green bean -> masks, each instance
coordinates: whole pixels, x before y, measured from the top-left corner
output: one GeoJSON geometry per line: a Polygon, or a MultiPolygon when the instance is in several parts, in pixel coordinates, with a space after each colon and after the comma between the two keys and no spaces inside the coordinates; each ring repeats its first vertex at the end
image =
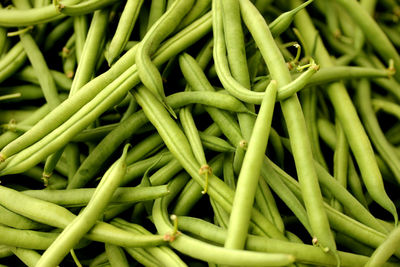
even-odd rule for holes
{"type": "Polygon", "coordinates": [[[86,14],[91,13],[97,10],[102,9],[117,2],[116,0],[90,0],[82,2],[80,1],[77,3],[58,3],[58,1],[56,1],[56,5],[57,11],[62,13],[63,14],[71,16],[83,15],[86,14]]]}
{"type": "MultiPolygon", "coordinates": [[[[60,228],[65,228],[76,216],[66,209],[57,205],[44,201],[27,196],[10,189],[4,187],[0,187],[2,192],[1,205],[15,212],[48,225],[60,228]],[[43,210],[44,208],[48,212],[44,213],[37,213],[36,210],[43,210]],[[23,204],[28,202],[31,204],[28,208],[23,204]]],[[[130,246],[159,244],[164,242],[162,236],[157,236],[145,238],[134,235],[131,235],[125,231],[122,231],[106,223],[98,222],[96,224],[85,237],[97,241],[110,243],[121,246],[130,246]]]]}
{"type": "MultiPolygon", "coordinates": [[[[339,80],[340,79],[370,78],[384,78],[390,76],[390,70],[383,70],[375,68],[369,67],[343,66],[333,66],[329,67],[320,68],[308,81],[305,87],[311,87],[317,85],[321,85],[339,80]]],[[[254,86],[254,90],[257,91],[263,90],[269,80],[261,80],[254,86]]]]}
{"type": "MultiPolygon", "coordinates": [[[[2,90],[7,91],[8,94],[19,94],[19,98],[14,101],[34,100],[43,98],[43,93],[39,87],[35,85],[17,85],[19,86],[6,87],[2,87],[1,91],[2,90]]],[[[12,100],[8,101],[11,102],[12,100]]]]}
{"type": "MultiPolygon", "coordinates": [[[[174,213],[182,215],[188,214],[197,202],[201,199],[202,195],[202,189],[198,183],[191,179],[186,185],[177,199],[174,209],[174,213]]],[[[210,162],[210,166],[214,175],[220,175],[222,168],[222,159],[223,161],[222,154],[213,158],[210,162]]]]}
{"type": "Polygon", "coordinates": [[[155,0],[157,1],[152,1],[152,3],[150,5],[149,16],[147,24],[147,31],[149,31],[152,25],[165,13],[166,9],[167,1],[165,0],[155,0]]]}
{"type": "Polygon", "coordinates": [[[234,190],[236,186],[236,180],[232,163],[234,159],[234,155],[233,153],[229,153],[224,156],[223,169],[223,177],[224,181],[230,188],[234,190]]]}
{"type": "Polygon", "coordinates": [[[1,240],[1,244],[20,248],[44,250],[48,248],[55,239],[57,238],[58,234],[49,232],[43,232],[28,230],[15,229],[13,228],[0,225],[0,230],[2,238],[1,240]]]}
{"type": "Polygon", "coordinates": [[[382,111],[398,118],[400,118],[400,109],[399,105],[391,101],[390,101],[383,99],[371,99],[371,103],[375,112],[380,111],[382,111]]]}
{"type": "MultiPolygon", "coordinates": [[[[12,124],[18,123],[28,116],[32,111],[28,109],[29,110],[4,110],[0,111],[0,114],[2,118],[0,120],[1,123],[6,123],[10,122],[12,124]]],[[[11,127],[10,127],[11,129],[13,128],[11,127]]]]}
{"type": "MultiPolygon", "coordinates": [[[[334,83],[328,87],[327,92],[335,110],[336,115],[339,119],[344,130],[350,146],[354,154],[362,175],[363,180],[371,197],[387,210],[392,213],[397,222],[397,214],[394,205],[387,195],[384,189],[380,171],[376,163],[371,145],[362,126],[354,107],[344,86],[339,83],[334,83]]],[[[303,11],[298,13],[295,19],[295,23],[306,41],[308,46],[311,48],[315,38],[315,30],[307,14],[303,11]]],[[[331,59],[319,38],[317,44],[316,56],[322,67],[328,66],[332,65],[331,59]]],[[[296,1],[292,0],[292,3],[299,3],[296,1]]]]}
{"type": "Polygon", "coordinates": [[[84,45],[82,50],[82,54],[79,58],[79,63],[71,87],[70,91],[70,95],[75,94],[79,90],[91,79],[93,74],[95,70],[95,64],[97,63],[100,46],[99,45],[104,37],[105,30],[108,22],[109,14],[109,10],[101,10],[94,12],[93,18],[88,31],[84,45]]]}
{"type": "Polygon", "coordinates": [[[16,256],[25,264],[30,267],[34,267],[38,261],[40,257],[40,254],[34,250],[26,249],[22,248],[12,247],[11,249],[16,256]]]}
{"type": "Polygon", "coordinates": [[[10,256],[13,255],[11,248],[11,247],[3,245],[0,245],[0,258],[5,258],[10,256]]]}
{"type": "Polygon", "coordinates": [[[119,247],[111,244],[107,244],[106,242],[105,246],[105,250],[107,255],[108,261],[109,261],[111,266],[118,266],[125,267],[129,267],[128,261],[122,248],[119,247]]]}
{"type": "MultiPolygon", "coordinates": [[[[180,259],[178,255],[169,248],[165,246],[161,247],[150,247],[144,249],[147,251],[157,259],[165,266],[186,266],[186,264],[180,259]]],[[[121,219],[117,219],[112,220],[112,224],[124,230],[137,234],[147,235],[151,235],[151,232],[141,226],[136,224],[132,224],[121,219]]]]}
{"type": "MultiPolygon", "coordinates": [[[[286,121],[293,151],[298,176],[302,189],[303,197],[314,236],[323,248],[327,248],[336,256],[336,247],[329,227],[329,223],[322,204],[322,198],[318,184],[317,176],[312,161],[311,147],[308,140],[306,126],[299,102],[295,95],[280,103],[286,121]]],[[[269,69],[272,78],[277,80],[279,86],[283,86],[289,83],[291,78],[283,59],[277,47],[274,42],[271,34],[265,21],[251,3],[244,0],[240,0],[243,19],[255,40],[259,45],[260,51],[269,69]],[[270,44],[267,49],[266,43],[270,44]]]]}
{"type": "MultiPolygon", "coordinates": [[[[236,250],[223,248],[206,243],[192,238],[184,234],[180,233],[171,244],[172,247],[192,257],[200,259],[209,262],[214,262],[218,264],[239,265],[266,266],[277,266],[286,265],[294,261],[294,256],[283,254],[275,254],[251,252],[252,251],[236,250]]],[[[167,211],[167,203],[163,198],[155,201],[153,209],[153,218],[158,231],[159,232],[167,233],[172,231],[172,226],[169,221],[167,211]]]]}
{"type": "Polygon", "coordinates": [[[376,117],[372,108],[371,99],[371,87],[368,81],[364,80],[360,80],[357,86],[357,96],[356,100],[358,104],[361,118],[363,120],[365,128],[378,152],[382,157],[386,163],[389,167],[397,181],[400,181],[400,161],[396,156],[393,148],[384,135],[381,129],[378,121],[376,117]]]}
{"type": "Polygon", "coordinates": [[[389,259],[391,255],[395,253],[397,249],[397,245],[399,241],[399,229],[397,226],[388,236],[386,240],[375,250],[368,261],[365,266],[381,266],[389,259]]]}
{"type": "MultiPolygon", "coordinates": [[[[296,259],[296,263],[301,262],[317,265],[336,266],[336,259],[331,255],[323,252],[314,246],[278,240],[270,239],[263,237],[252,235],[248,235],[246,247],[249,250],[276,253],[290,253],[294,255],[296,259]]],[[[223,244],[226,237],[227,231],[205,221],[197,218],[182,216],[178,216],[178,227],[182,230],[219,244],[223,244]]],[[[345,252],[338,251],[342,266],[363,266],[368,259],[367,257],[345,252]]],[[[385,263],[389,265],[391,263],[385,263]]]]}
{"type": "Polygon", "coordinates": [[[182,20],[178,26],[177,28],[178,30],[184,28],[195,20],[202,15],[204,15],[210,9],[211,5],[211,0],[199,0],[194,3],[194,4],[191,9],[188,13],[182,20]]]}
{"type": "Polygon", "coordinates": [[[132,31],[135,24],[143,3],[143,0],[128,0],[125,5],[119,20],[117,28],[114,35],[106,52],[106,58],[109,65],[111,66],[114,62],[119,56],[122,52],[124,48],[127,44],[132,31]]]}
{"type": "Polygon", "coordinates": [[[183,168],[177,159],[172,159],[166,164],[154,173],[151,175],[150,180],[151,184],[155,185],[159,185],[167,183],[171,178],[183,169],[183,168]]]}
{"type": "MultiPolygon", "coordinates": [[[[49,179],[47,182],[46,188],[49,189],[65,189],[67,185],[67,180],[63,177],[61,176],[65,175],[66,177],[67,173],[66,172],[64,173],[63,174],[64,170],[60,168],[60,164],[58,164],[55,168],[58,173],[53,173],[51,177],[53,179],[49,179]],[[57,174],[61,172],[61,175],[57,174]]],[[[44,185],[43,176],[43,169],[39,167],[36,166],[22,173],[22,175],[29,177],[38,182],[42,185],[44,185]]]]}
{"type": "Polygon", "coordinates": [[[253,113],[248,109],[239,101],[234,97],[230,95],[220,91],[216,92],[209,91],[208,90],[206,94],[205,91],[187,91],[183,92],[180,92],[169,95],[166,99],[167,104],[171,104],[174,103],[174,106],[182,106],[197,103],[218,108],[230,111],[247,113],[253,115],[253,113]]]}
{"type": "MultiPolygon", "coordinates": [[[[105,251],[99,254],[93,259],[91,261],[89,265],[89,267],[103,267],[103,265],[108,263],[107,255],[105,251]]],[[[106,266],[108,267],[107,264],[106,266]]]]}
{"type": "Polygon", "coordinates": [[[334,197],[338,200],[348,209],[350,214],[358,220],[368,226],[374,229],[383,233],[386,233],[386,230],[357,200],[356,202],[355,198],[340,184],[341,183],[329,175],[327,171],[321,167],[317,162],[316,164],[316,168],[321,185],[325,187],[332,192],[334,197]]]}
{"type": "Polygon", "coordinates": [[[273,196],[270,189],[265,180],[260,177],[258,182],[258,186],[256,190],[255,203],[258,207],[261,212],[271,221],[275,224],[278,229],[283,233],[285,232],[285,227],[281,216],[278,209],[277,205],[273,196]]]}
{"type": "MultiPolygon", "coordinates": [[[[23,43],[19,42],[13,46],[6,54],[6,55],[1,58],[0,63],[0,82],[2,82],[8,78],[20,68],[25,62],[27,57],[22,44],[23,43]]],[[[3,9],[0,9],[0,14],[2,10],[3,9]]]]}
{"type": "Polygon", "coordinates": [[[303,204],[290,190],[281,180],[278,175],[280,175],[273,168],[273,166],[268,158],[266,158],[262,167],[261,171],[261,175],[272,189],[289,208],[296,216],[308,232],[312,235],[312,232],[305,208],[303,204]]]}
{"type": "MultiPolygon", "coordinates": [[[[53,4],[51,4],[46,6],[42,7],[35,8],[27,10],[17,9],[0,9],[0,26],[9,27],[16,27],[33,25],[47,22],[58,19],[64,17],[55,9],[53,4]]],[[[75,3],[81,0],[71,0],[67,3],[75,3]]]]}
{"type": "Polygon", "coordinates": [[[72,79],[74,77],[77,63],[77,60],[75,54],[75,47],[71,48],[71,49],[66,57],[63,57],[63,70],[65,75],[68,79],[72,79]]]}
{"type": "Polygon", "coordinates": [[[81,15],[79,16],[74,16],[73,19],[73,23],[74,33],[73,33],[75,40],[75,47],[76,51],[75,53],[77,62],[80,63],[80,61],[85,42],[87,34],[88,34],[88,23],[87,19],[85,15],[81,15]]]}
{"type": "Polygon", "coordinates": [[[51,49],[55,43],[61,39],[63,35],[64,35],[72,28],[73,24],[73,18],[68,18],[61,22],[48,34],[43,47],[44,51],[47,51],[51,49]]]}
{"type": "Polygon", "coordinates": [[[148,252],[141,248],[132,248],[124,247],[125,251],[138,262],[144,265],[145,266],[153,267],[157,267],[161,265],[161,263],[158,259],[154,257],[148,252]]]}
{"type": "Polygon", "coordinates": [[[255,123],[253,132],[249,141],[249,145],[243,161],[243,165],[241,169],[237,184],[234,201],[232,205],[232,210],[229,223],[227,239],[225,245],[226,248],[239,249],[243,248],[249,225],[251,209],[249,208],[253,205],[254,197],[260,174],[262,161],[262,156],[264,155],[268,140],[269,131],[271,124],[277,90],[275,81],[271,81],[270,86],[268,86],[255,123]]]}
{"type": "MultiPolygon", "coordinates": [[[[158,48],[160,44],[176,27],[184,16],[189,10],[195,1],[176,1],[173,6],[169,9],[163,15],[149,30],[138,45],[138,51],[135,58],[136,60],[137,68],[140,79],[144,85],[150,89],[160,101],[164,101],[165,97],[163,86],[162,78],[155,64],[151,60],[150,55],[158,48]]],[[[169,109],[172,115],[174,114],[173,110],[169,109]]]]}
{"type": "MultiPolygon", "coordinates": [[[[360,7],[360,4],[352,0],[350,1],[336,0],[337,3],[346,10],[351,17],[362,30],[366,38],[369,42],[374,48],[384,59],[388,61],[392,59],[394,62],[396,70],[400,68],[400,57],[396,50],[385,34],[384,34],[370,14],[364,8],[360,7]],[[355,10],[360,11],[355,13],[355,10]]],[[[400,74],[396,72],[395,76],[396,80],[400,81],[400,74]]]]}
{"type": "Polygon", "coordinates": [[[304,3],[293,9],[287,12],[283,13],[277,18],[268,26],[270,29],[272,36],[276,37],[278,36],[285,31],[289,27],[293,20],[295,16],[298,12],[306,7],[313,2],[313,0],[309,0],[304,3]]]}
{"type": "MultiPolygon", "coordinates": [[[[247,64],[243,33],[242,29],[239,5],[239,1],[235,0],[236,1],[222,1],[222,8],[225,40],[228,62],[232,77],[238,81],[242,85],[248,89],[250,86],[250,79],[247,64]]],[[[245,140],[249,140],[251,135],[252,130],[254,123],[254,119],[245,114],[238,114],[239,124],[245,140]]],[[[248,104],[248,107],[253,110],[255,109],[248,104]]]]}
{"type": "Polygon", "coordinates": [[[352,252],[361,255],[369,256],[373,253],[373,249],[357,241],[350,237],[339,232],[337,232],[335,238],[336,242],[340,245],[347,249],[351,249],[352,252]]]}
{"type": "Polygon", "coordinates": [[[301,91],[300,99],[303,109],[305,119],[309,135],[311,140],[312,140],[311,144],[311,148],[314,156],[321,165],[327,168],[327,164],[322,154],[321,148],[319,142],[319,137],[318,131],[316,126],[317,112],[317,96],[316,91],[312,88],[301,91]]]}
{"type": "MultiPolygon", "coordinates": [[[[64,90],[70,90],[70,89],[72,82],[70,79],[66,78],[64,74],[55,70],[50,70],[50,72],[58,88],[64,90]]],[[[38,81],[33,69],[31,66],[26,66],[28,67],[24,67],[21,71],[18,72],[13,76],[21,80],[29,82],[36,84],[38,84],[38,81]]]]}
{"type": "Polygon", "coordinates": [[[168,152],[164,152],[166,153],[158,154],[156,155],[147,159],[140,161],[137,162],[128,166],[126,175],[125,176],[121,184],[123,185],[127,184],[133,180],[142,176],[145,172],[150,166],[154,165],[154,168],[160,168],[169,162],[173,159],[173,156],[168,152]]]}
{"type": "Polygon", "coordinates": [[[47,157],[43,170],[43,174],[42,174],[45,186],[47,186],[48,182],[48,179],[51,177],[54,170],[56,166],[64,151],[64,148],[63,148],[48,156],[50,157],[47,157]]]}
{"type": "Polygon", "coordinates": [[[211,198],[210,201],[214,214],[214,220],[215,224],[220,226],[225,229],[227,229],[229,222],[229,216],[228,212],[227,212],[211,198]]]}
{"type": "MultiPolygon", "coordinates": [[[[134,57],[135,51],[127,53],[115,63],[113,67],[107,72],[99,76],[95,79],[84,86],[85,90],[79,90],[77,94],[60,104],[58,108],[47,116],[46,119],[35,125],[29,133],[22,137],[17,141],[10,144],[2,150],[0,158],[5,158],[21,150],[41,138],[54,129],[85,104],[89,101],[100,91],[116,77],[126,70],[125,68],[132,56],[134,57]]],[[[209,31],[211,25],[210,14],[207,14],[177,34],[163,45],[155,55],[155,64],[160,64],[166,61],[172,54],[176,54],[209,31]]],[[[129,77],[124,86],[120,90],[130,88],[139,82],[135,65],[128,69],[124,76],[129,77]],[[131,74],[136,72],[136,76],[131,74]]],[[[103,90],[103,95],[108,93],[103,90]]],[[[124,77],[120,79],[124,80],[124,77]]]]}
{"type": "Polygon", "coordinates": [[[33,221],[9,210],[0,205],[0,212],[1,216],[0,217],[0,221],[1,225],[7,226],[19,229],[38,229],[43,227],[43,225],[39,223],[33,221]]]}
{"type": "Polygon", "coordinates": [[[235,150],[233,146],[232,146],[226,141],[222,139],[212,135],[207,135],[203,133],[199,133],[201,141],[204,147],[210,150],[220,152],[234,152],[235,150]]]}
{"type": "Polygon", "coordinates": [[[199,164],[203,165],[207,165],[207,161],[206,159],[204,150],[199,136],[198,131],[196,126],[192,115],[191,112],[190,106],[188,107],[184,107],[180,109],[179,114],[179,118],[184,132],[192,148],[193,153],[195,157],[199,164]]]}
{"type": "MultiPolygon", "coordinates": [[[[345,189],[347,186],[348,163],[349,156],[348,145],[342,128],[339,121],[337,119],[336,124],[336,130],[337,142],[335,148],[333,162],[333,176],[345,189]]],[[[342,209],[341,205],[337,202],[333,200],[335,204],[332,205],[338,207],[340,211],[342,209]]]]}
{"type": "MultiPolygon", "coordinates": [[[[86,205],[89,201],[94,193],[94,188],[81,188],[79,189],[57,190],[32,190],[22,191],[24,194],[53,203],[61,206],[68,207],[81,207],[86,205]]],[[[138,188],[132,187],[128,187],[118,188],[110,201],[111,204],[115,204],[132,203],[142,201],[149,200],[168,194],[168,190],[166,186],[153,186],[151,187],[142,187],[138,188]]]]}

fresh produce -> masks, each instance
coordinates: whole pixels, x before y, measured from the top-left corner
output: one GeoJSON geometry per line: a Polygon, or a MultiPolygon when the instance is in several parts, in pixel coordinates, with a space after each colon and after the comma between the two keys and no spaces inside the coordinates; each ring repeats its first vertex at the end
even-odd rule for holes
{"type": "Polygon", "coordinates": [[[400,266],[400,231],[398,227],[400,168],[400,54],[400,2],[396,0],[311,0],[307,1],[239,0],[62,0],[46,1],[13,0],[2,2],[0,8],[0,229],[0,266],[381,266],[400,266]]]}

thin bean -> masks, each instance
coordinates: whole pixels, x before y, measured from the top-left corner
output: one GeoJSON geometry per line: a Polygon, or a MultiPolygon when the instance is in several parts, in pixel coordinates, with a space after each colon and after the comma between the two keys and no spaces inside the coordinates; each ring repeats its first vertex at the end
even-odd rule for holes
{"type": "MultiPolygon", "coordinates": [[[[225,264],[237,266],[243,265],[262,266],[281,266],[289,264],[295,260],[292,255],[267,253],[260,253],[249,251],[228,249],[219,247],[190,237],[184,234],[180,233],[171,244],[171,246],[185,254],[195,258],[210,262],[214,262],[218,264],[225,264]]],[[[166,233],[172,231],[172,226],[168,219],[167,209],[167,203],[163,198],[155,201],[153,209],[153,216],[158,232],[166,233]]]]}
{"type": "Polygon", "coordinates": [[[212,199],[210,199],[210,203],[213,209],[214,213],[214,218],[215,224],[220,226],[225,229],[227,229],[229,222],[229,214],[217,203],[212,199]]]}
{"type": "Polygon", "coordinates": [[[234,112],[241,112],[250,114],[254,114],[239,101],[234,97],[228,94],[222,92],[204,91],[186,91],[184,92],[180,92],[169,95],[166,99],[167,104],[174,105],[174,107],[185,106],[183,105],[193,104],[197,103],[222,109],[234,112]]]}
{"type": "Polygon", "coordinates": [[[29,267],[34,267],[38,261],[40,257],[40,254],[34,250],[26,249],[22,248],[12,247],[11,249],[16,256],[25,264],[29,267]]]}
{"type": "Polygon", "coordinates": [[[278,175],[280,175],[273,168],[273,166],[268,158],[266,158],[262,167],[261,171],[261,175],[266,181],[272,189],[279,197],[289,208],[296,216],[311,236],[312,232],[310,225],[305,208],[303,204],[292,192],[281,180],[278,175]]]}
{"type": "MultiPolygon", "coordinates": [[[[194,1],[186,1],[177,0],[174,4],[148,31],[138,46],[138,51],[135,57],[139,76],[144,85],[150,89],[160,101],[164,101],[165,97],[163,86],[162,78],[155,64],[151,60],[150,56],[159,46],[162,41],[174,30],[181,20],[193,5],[194,1]]],[[[173,110],[169,109],[172,115],[174,114],[173,110]]]]}
{"type": "Polygon", "coordinates": [[[72,28],[73,24],[73,18],[68,18],[58,24],[47,36],[43,47],[44,51],[46,51],[50,50],[57,41],[58,41],[72,28]]]}
{"type": "MultiPolygon", "coordinates": [[[[201,199],[202,195],[202,189],[198,183],[191,179],[186,185],[177,199],[174,209],[174,213],[182,215],[188,214],[197,202],[201,199]]],[[[210,161],[210,165],[214,175],[220,175],[222,168],[222,163],[223,157],[220,155],[215,157],[210,161]]]]}
{"type": "Polygon", "coordinates": [[[166,9],[167,1],[165,0],[155,0],[157,1],[152,1],[150,5],[149,15],[147,25],[147,31],[149,31],[152,25],[165,13],[166,9]]]}
{"type": "Polygon", "coordinates": [[[111,266],[117,267],[118,266],[125,267],[129,267],[129,264],[124,252],[122,248],[111,244],[107,244],[106,242],[105,246],[105,250],[107,255],[108,261],[109,261],[111,266]]]}
{"type": "Polygon", "coordinates": [[[191,23],[195,20],[202,15],[204,15],[210,9],[211,5],[211,0],[199,0],[195,2],[191,9],[188,13],[182,20],[180,23],[180,24],[177,29],[181,29],[185,27],[191,23]]]}
{"type": "Polygon", "coordinates": [[[163,152],[162,154],[158,154],[154,156],[144,160],[140,161],[137,162],[128,166],[126,175],[125,176],[121,184],[123,185],[127,184],[133,180],[142,176],[149,167],[153,165],[155,169],[156,168],[160,168],[169,162],[173,159],[173,156],[168,152],[163,152]]]}
{"type": "MultiPolygon", "coordinates": [[[[336,115],[339,119],[344,130],[350,146],[354,154],[362,175],[362,178],[372,198],[384,208],[393,214],[396,222],[397,220],[397,213],[394,204],[387,195],[383,186],[382,177],[376,162],[370,142],[362,126],[352,102],[344,86],[338,83],[334,83],[327,88],[327,92],[335,110],[336,115]]],[[[295,23],[308,45],[306,46],[313,47],[316,31],[306,12],[303,11],[298,13],[295,19],[295,23]]],[[[327,51],[319,38],[317,42],[316,56],[322,67],[333,65],[327,51]]],[[[299,2],[292,0],[292,4],[299,2]]]]}
{"type": "MultiPolygon", "coordinates": [[[[222,10],[223,16],[224,32],[228,62],[232,77],[237,80],[240,84],[246,88],[250,88],[250,80],[247,63],[244,40],[241,21],[239,4],[238,0],[232,1],[222,1],[222,10]]],[[[254,118],[244,114],[237,114],[241,131],[245,140],[249,140],[251,135],[254,123],[254,118]]],[[[254,106],[248,105],[251,110],[254,110],[254,106]]]]}
{"type": "Polygon", "coordinates": [[[106,58],[109,65],[111,66],[114,62],[120,55],[127,44],[140,11],[144,0],[128,0],[125,5],[121,15],[114,35],[106,52],[106,58]]]}
{"type": "Polygon", "coordinates": [[[370,137],[371,141],[374,145],[378,152],[389,167],[397,181],[400,181],[400,159],[396,155],[392,146],[387,140],[383,132],[380,127],[378,120],[372,108],[371,99],[371,87],[369,82],[365,80],[360,80],[357,86],[356,102],[357,101],[361,118],[364,123],[365,128],[370,137]]]}
{"type": "Polygon", "coordinates": [[[256,188],[255,203],[261,212],[265,215],[265,214],[269,214],[268,219],[274,223],[279,230],[283,233],[285,232],[285,226],[279,211],[275,200],[270,189],[265,180],[260,177],[262,176],[260,176],[257,189],[256,188]]]}
{"type": "MultiPolygon", "coordinates": [[[[294,255],[296,259],[296,263],[301,262],[311,264],[319,265],[336,266],[336,259],[331,255],[323,252],[314,246],[278,240],[270,239],[263,237],[252,235],[248,235],[246,247],[249,250],[276,253],[290,253],[294,255]]],[[[191,233],[218,244],[223,244],[226,237],[227,231],[208,222],[197,218],[182,216],[178,216],[178,227],[183,231],[191,233]]],[[[363,266],[367,261],[369,257],[366,257],[346,252],[338,251],[342,266],[363,266]]],[[[390,266],[392,263],[385,263],[390,266]]]]}
{"type": "Polygon", "coordinates": [[[77,3],[58,3],[58,1],[56,1],[56,7],[57,11],[62,13],[63,14],[71,16],[83,15],[86,14],[91,13],[97,10],[102,9],[117,2],[117,0],[90,0],[86,1],[83,1],[85,2],[80,1],[77,3]]]}
{"type": "Polygon", "coordinates": [[[11,211],[7,209],[0,205],[0,222],[2,225],[12,227],[18,229],[38,229],[43,227],[43,225],[33,221],[25,217],[11,211]]]}
{"type": "Polygon", "coordinates": [[[397,244],[399,243],[400,237],[400,228],[396,227],[388,236],[384,242],[375,250],[368,261],[365,266],[367,267],[378,266],[382,266],[397,250],[397,244]]]}
{"type": "Polygon", "coordinates": [[[250,139],[246,154],[245,154],[242,167],[238,178],[234,201],[232,207],[228,230],[228,234],[225,245],[226,248],[239,249],[243,248],[247,234],[251,211],[250,207],[253,207],[254,198],[261,170],[262,160],[268,142],[269,130],[271,126],[273,112],[275,104],[275,99],[277,91],[277,85],[275,81],[272,81],[269,86],[268,86],[255,123],[253,132],[250,139]]]}
{"type": "Polygon", "coordinates": [[[87,19],[85,15],[81,15],[79,16],[74,16],[73,18],[74,34],[75,38],[76,58],[77,62],[80,63],[80,61],[85,42],[87,34],[88,34],[88,24],[87,19]]]}
{"type": "MultiPolygon", "coordinates": [[[[400,57],[393,45],[384,33],[379,27],[375,21],[369,13],[356,1],[351,0],[351,1],[336,0],[337,3],[346,10],[351,17],[357,24],[361,28],[364,33],[365,37],[374,48],[384,59],[388,61],[391,59],[394,61],[395,67],[396,69],[400,69],[400,57]],[[358,12],[354,12],[357,10],[358,12]]],[[[396,73],[394,76],[396,80],[400,81],[400,74],[396,73]]]]}
{"type": "MultiPolygon", "coordinates": [[[[30,190],[22,191],[24,194],[65,207],[79,207],[86,206],[90,200],[94,193],[95,188],[81,188],[79,189],[57,190],[30,190]]],[[[134,187],[122,187],[117,189],[114,194],[110,201],[110,204],[115,204],[132,203],[149,200],[168,194],[168,190],[166,186],[162,185],[163,186],[142,187],[138,188],[134,187]]]]}
{"type": "Polygon", "coordinates": [[[153,256],[148,252],[141,248],[130,248],[126,247],[124,248],[127,253],[137,261],[145,266],[154,267],[158,267],[162,264],[161,263],[158,259],[153,256]]]}
{"type": "MultiPolygon", "coordinates": [[[[345,189],[347,186],[348,163],[349,156],[348,144],[343,130],[341,126],[339,121],[337,119],[336,124],[336,130],[337,142],[335,147],[333,163],[333,176],[345,189]]],[[[340,204],[335,201],[334,202],[333,206],[337,205],[340,211],[342,208],[340,204]]]]}
{"type": "Polygon", "coordinates": [[[0,225],[0,232],[2,237],[1,244],[20,248],[40,250],[44,250],[48,248],[51,244],[57,237],[58,233],[45,232],[41,232],[37,231],[16,229],[0,225]]]}
{"type": "MultiPolygon", "coordinates": [[[[23,43],[19,42],[13,46],[6,54],[6,55],[1,58],[0,63],[0,82],[2,82],[8,78],[18,70],[25,62],[27,57],[22,44],[23,43]]],[[[2,10],[3,9],[0,9],[0,14],[2,10]]]]}
{"type": "MultiPolygon", "coordinates": [[[[144,249],[147,251],[157,259],[165,266],[187,266],[179,257],[176,253],[166,246],[161,247],[150,247],[144,249]]],[[[153,235],[148,230],[141,226],[136,224],[132,224],[119,218],[112,220],[112,224],[124,230],[129,231],[136,234],[147,235],[153,235]]]]}
{"type": "MultiPolygon", "coordinates": [[[[58,88],[64,90],[70,90],[72,83],[71,79],[69,79],[62,73],[58,71],[54,70],[50,70],[50,72],[58,88]]],[[[20,71],[15,74],[14,77],[18,78],[18,79],[32,83],[38,84],[37,76],[36,76],[34,71],[32,67],[30,66],[26,66],[20,71]]]]}
{"type": "MultiPolygon", "coordinates": [[[[299,102],[295,95],[280,103],[287,126],[293,150],[296,168],[302,191],[303,197],[314,236],[323,248],[327,248],[336,256],[336,246],[331,232],[326,214],[323,208],[323,203],[316,173],[313,164],[311,146],[308,139],[307,131],[304,119],[299,102]]],[[[272,78],[278,82],[279,86],[283,86],[291,82],[290,75],[283,58],[276,45],[265,21],[249,0],[240,0],[241,8],[243,19],[260,49],[260,51],[269,69],[272,78]],[[267,49],[266,43],[270,44],[267,49]]]]}
{"type": "Polygon", "coordinates": [[[90,81],[94,73],[96,63],[97,63],[99,51],[102,47],[98,45],[100,44],[104,38],[105,29],[106,29],[109,17],[109,10],[99,10],[94,13],[86,38],[82,51],[82,54],[79,58],[79,62],[71,87],[70,91],[70,95],[72,95],[82,88],[83,85],[90,81]]]}
{"type": "Polygon", "coordinates": [[[204,147],[210,150],[220,152],[234,152],[235,150],[236,149],[232,146],[226,141],[225,140],[218,137],[211,135],[209,135],[199,132],[200,138],[204,147]]]}

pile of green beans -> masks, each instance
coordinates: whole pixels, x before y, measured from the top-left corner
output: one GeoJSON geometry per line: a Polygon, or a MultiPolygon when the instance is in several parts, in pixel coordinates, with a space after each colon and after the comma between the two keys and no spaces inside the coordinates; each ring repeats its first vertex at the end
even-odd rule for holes
{"type": "Polygon", "coordinates": [[[172,266],[367,266],[371,267],[400,266],[400,230],[398,221],[400,170],[400,0],[151,0],[11,0],[0,3],[0,266],[172,266]]]}

